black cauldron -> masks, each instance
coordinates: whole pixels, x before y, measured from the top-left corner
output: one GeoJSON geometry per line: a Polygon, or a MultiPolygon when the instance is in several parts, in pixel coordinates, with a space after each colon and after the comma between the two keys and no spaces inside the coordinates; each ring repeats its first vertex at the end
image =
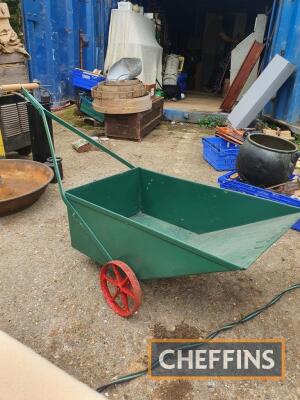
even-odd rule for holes
{"type": "Polygon", "coordinates": [[[290,176],[293,172],[298,159],[300,156],[297,146],[291,142],[280,138],[259,133],[253,133],[247,137],[240,150],[237,160],[237,169],[241,179],[255,186],[268,187],[274,186],[288,181],[290,176]]]}

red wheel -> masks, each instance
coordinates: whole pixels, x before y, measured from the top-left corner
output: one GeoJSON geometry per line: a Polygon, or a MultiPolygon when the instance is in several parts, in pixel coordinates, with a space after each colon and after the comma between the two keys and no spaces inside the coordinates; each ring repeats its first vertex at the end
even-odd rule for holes
{"type": "Polygon", "coordinates": [[[116,313],[122,317],[129,317],[133,315],[140,306],[141,304],[142,293],[139,282],[131,268],[121,261],[115,260],[117,261],[111,261],[105,265],[100,270],[100,284],[103,295],[108,304],[116,313]]]}

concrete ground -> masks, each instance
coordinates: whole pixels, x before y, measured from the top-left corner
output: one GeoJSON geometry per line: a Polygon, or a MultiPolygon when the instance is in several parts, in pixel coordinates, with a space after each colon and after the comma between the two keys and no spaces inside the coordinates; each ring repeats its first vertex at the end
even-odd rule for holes
{"type": "MultiPolygon", "coordinates": [[[[56,184],[50,186],[43,197],[35,204],[26,210],[0,220],[1,232],[0,249],[1,253],[0,286],[0,328],[31,348],[58,366],[94,388],[109,381],[114,377],[141,369],[146,365],[147,339],[155,337],[202,338],[212,331],[226,323],[237,319],[267,302],[277,293],[290,285],[300,281],[300,233],[291,230],[256,262],[251,268],[244,272],[231,272],[174,279],[150,281],[142,283],[143,303],[138,313],[131,319],[123,319],[114,314],[107,306],[103,299],[98,286],[98,266],[70,246],[66,209],[59,196],[56,184]]],[[[300,290],[289,294],[279,303],[256,319],[220,337],[226,338],[285,338],[287,342],[287,376],[284,382],[232,381],[168,381],[154,382],[145,377],[107,391],[108,399],[166,400],[181,399],[187,400],[202,399],[267,399],[300,399],[300,312],[300,290]]],[[[218,174],[202,160],[199,138],[206,133],[196,126],[164,123],[141,143],[125,141],[109,140],[108,145],[132,163],[165,173],[216,186],[218,174]]],[[[114,174],[125,168],[103,153],[96,151],[78,154],[70,147],[75,135],[55,125],[55,138],[57,153],[64,158],[64,183],[67,188],[114,174]]]]}
{"type": "Polygon", "coordinates": [[[223,98],[220,96],[214,94],[208,93],[194,92],[190,92],[183,101],[176,102],[170,101],[165,101],[164,108],[169,109],[180,110],[190,112],[206,112],[210,113],[219,112],[220,108],[223,98]]]}

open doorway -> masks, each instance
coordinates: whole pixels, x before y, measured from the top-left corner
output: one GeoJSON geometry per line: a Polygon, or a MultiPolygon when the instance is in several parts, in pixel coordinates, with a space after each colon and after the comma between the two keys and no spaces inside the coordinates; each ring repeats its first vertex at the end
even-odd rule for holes
{"type": "Polygon", "coordinates": [[[258,14],[268,14],[272,7],[273,0],[190,0],[186,1],[178,0],[149,0],[145,6],[147,11],[157,13],[155,20],[159,24],[157,36],[160,44],[164,50],[164,56],[173,53],[184,57],[184,65],[183,70],[186,80],[186,98],[176,103],[167,102],[167,107],[187,111],[217,112],[230,83],[231,52],[240,42],[253,32],[256,19],[258,14]]]}

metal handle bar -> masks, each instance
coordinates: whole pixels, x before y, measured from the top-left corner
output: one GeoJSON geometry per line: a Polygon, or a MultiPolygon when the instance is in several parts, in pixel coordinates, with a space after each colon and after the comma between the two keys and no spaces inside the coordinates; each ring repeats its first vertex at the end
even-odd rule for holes
{"type": "Polygon", "coordinates": [[[65,193],[62,183],[58,166],[56,159],[54,147],[49,128],[47,120],[46,115],[72,131],[83,139],[87,140],[90,144],[94,145],[110,155],[130,168],[136,168],[119,156],[98,143],[82,132],[66,122],[45,109],[26,89],[22,88],[23,93],[25,98],[35,107],[40,114],[42,118],[44,124],[52,158],[53,159],[54,167],[57,178],[59,190],[61,196],[64,202],[67,206],[72,212],[73,217],[77,218],[78,222],[87,232],[96,245],[100,250],[107,260],[112,260],[112,257],[104,246],[101,242],[97,237],[94,232],[89,226],[84,219],[68,199],[65,193]]]}
{"type": "Polygon", "coordinates": [[[22,88],[22,92],[24,96],[34,107],[40,114],[42,118],[46,133],[48,141],[56,175],[58,183],[60,193],[64,200],[66,200],[63,186],[59,171],[58,165],[56,159],[54,147],[53,143],[49,129],[47,118],[48,117],[57,122],[64,127],[70,130],[78,136],[85,140],[92,145],[96,147],[109,155],[126,166],[131,169],[135,168],[133,165],[121,157],[117,154],[110,150],[81,131],[54,114],[44,108],[25,88],[22,88]]]}

